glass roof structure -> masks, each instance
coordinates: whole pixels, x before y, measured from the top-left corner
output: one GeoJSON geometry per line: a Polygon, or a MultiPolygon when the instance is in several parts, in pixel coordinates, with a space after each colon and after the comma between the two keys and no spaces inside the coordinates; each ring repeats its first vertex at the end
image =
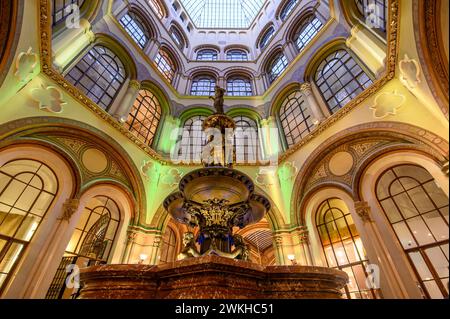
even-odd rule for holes
{"type": "Polygon", "coordinates": [[[179,0],[189,15],[192,21],[197,28],[233,29],[245,29],[249,28],[251,24],[261,10],[266,1],[267,0],[179,0]]]}

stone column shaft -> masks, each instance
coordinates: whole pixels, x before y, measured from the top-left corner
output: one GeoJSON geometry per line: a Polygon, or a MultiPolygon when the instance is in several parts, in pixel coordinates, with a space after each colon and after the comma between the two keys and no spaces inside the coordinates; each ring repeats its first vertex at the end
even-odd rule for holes
{"type": "Polygon", "coordinates": [[[119,120],[124,123],[128,120],[127,119],[132,107],[136,100],[139,94],[140,87],[140,83],[136,80],[132,80],[131,82],[130,80],[129,86],[115,114],[115,117],[119,120]]]}
{"type": "Polygon", "coordinates": [[[309,83],[303,83],[300,87],[300,91],[302,92],[305,97],[306,101],[312,112],[314,117],[314,121],[316,125],[325,119],[325,116],[322,111],[318,103],[318,102],[313,93],[311,84],[309,83]]]}

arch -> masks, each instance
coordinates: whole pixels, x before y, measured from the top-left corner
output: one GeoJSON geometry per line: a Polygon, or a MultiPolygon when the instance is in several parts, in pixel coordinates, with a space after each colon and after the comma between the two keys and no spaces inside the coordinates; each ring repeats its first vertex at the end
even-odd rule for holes
{"type": "Polygon", "coordinates": [[[259,126],[262,119],[262,117],[258,112],[253,109],[242,107],[235,107],[226,112],[226,116],[227,115],[231,117],[241,116],[245,116],[250,118],[257,122],[259,126]]]}
{"type": "Polygon", "coordinates": [[[164,1],[156,0],[149,0],[149,5],[150,7],[153,11],[160,19],[169,17],[169,11],[164,1]]]}
{"type": "Polygon", "coordinates": [[[445,48],[444,39],[448,38],[448,30],[441,28],[443,16],[448,10],[445,9],[445,3],[449,1],[435,0],[423,1],[413,0],[413,21],[414,25],[416,46],[424,75],[433,95],[446,118],[449,119],[449,63],[445,48]]]}
{"type": "Polygon", "coordinates": [[[306,69],[304,80],[313,83],[317,87],[330,112],[334,113],[342,108],[372,85],[376,78],[367,67],[349,48],[345,46],[341,39],[337,39],[320,48],[306,69]],[[340,66],[338,69],[334,69],[332,74],[325,72],[329,64],[333,63],[340,66]],[[346,88],[352,83],[352,92],[347,92],[346,88]],[[346,75],[352,75],[347,77],[338,76],[337,72],[346,75]]]}
{"type": "Polygon", "coordinates": [[[102,45],[111,49],[114,53],[118,55],[124,66],[127,74],[130,79],[137,79],[137,74],[138,74],[135,60],[130,54],[128,49],[124,45],[111,35],[100,33],[96,33],[95,36],[94,46],[97,45],[102,45]]]}
{"type": "Polygon", "coordinates": [[[200,71],[193,76],[190,88],[190,95],[197,96],[213,96],[215,91],[216,86],[219,78],[215,76],[211,73],[206,71],[200,72],[200,71]]]}
{"type": "Polygon", "coordinates": [[[255,95],[253,82],[253,78],[245,75],[239,74],[234,74],[226,78],[227,85],[226,94],[229,96],[251,96],[255,95]]]}
{"type": "Polygon", "coordinates": [[[203,75],[208,75],[213,77],[217,80],[220,76],[221,72],[218,68],[210,66],[203,66],[199,67],[196,67],[189,70],[187,76],[192,79],[192,78],[203,75]]]}
{"type": "Polygon", "coordinates": [[[162,48],[160,48],[155,58],[154,62],[157,68],[160,73],[165,79],[171,83],[173,83],[176,77],[176,76],[178,69],[177,65],[173,56],[169,51],[162,48]]]}
{"type": "Polygon", "coordinates": [[[181,37],[182,43],[177,43],[180,49],[183,50],[184,48],[188,48],[190,46],[188,38],[183,29],[179,23],[173,20],[169,29],[169,32],[173,40],[177,41],[178,40],[174,39],[173,34],[174,31],[177,32],[180,37],[181,37]]]}
{"type": "Polygon", "coordinates": [[[76,178],[79,183],[78,192],[73,197],[78,197],[88,188],[101,183],[111,184],[121,188],[133,198],[135,204],[136,210],[133,215],[133,223],[138,224],[145,224],[146,201],[145,192],[145,188],[139,170],[125,149],[113,139],[101,131],[87,124],[73,120],[55,117],[38,117],[34,118],[26,118],[6,123],[0,131],[1,140],[0,147],[12,145],[19,143],[41,144],[57,151],[68,160],[76,173],[76,178]],[[75,158],[76,152],[70,148],[70,139],[73,138],[88,141],[99,147],[103,151],[107,153],[109,158],[113,159],[126,178],[126,180],[115,178],[112,174],[108,178],[100,179],[96,178],[88,180],[82,177],[80,159],[75,158]],[[69,140],[65,140],[67,136],[69,140]]]}
{"type": "Polygon", "coordinates": [[[290,15],[295,9],[299,1],[297,0],[283,0],[279,5],[275,13],[275,18],[284,21],[286,21],[290,15]]]}
{"type": "Polygon", "coordinates": [[[432,157],[436,163],[444,162],[448,158],[449,144],[442,138],[430,132],[418,127],[412,125],[393,122],[378,122],[374,123],[363,124],[352,127],[330,138],[319,146],[308,158],[304,163],[295,181],[291,203],[291,219],[297,225],[302,225],[302,220],[298,219],[297,213],[303,211],[305,207],[305,203],[311,195],[318,189],[325,187],[332,187],[340,189],[348,193],[358,201],[359,196],[356,190],[357,181],[361,178],[363,167],[374,158],[383,153],[391,151],[407,149],[425,154],[432,157]],[[331,154],[341,146],[360,141],[364,141],[367,138],[372,143],[378,139],[387,141],[376,145],[358,161],[354,163],[354,169],[348,173],[351,180],[350,184],[341,179],[331,178],[327,178],[326,181],[310,183],[307,188],[307,184],[314,175],[317,169],[322,162],[317,162],[317,158],[324,159],[321,161],[327,161],[327,154],[331,154]]]}
{"type": "Polygon", "coordinates": [[[256,40],[256,42],[255,47],[261,50],[264,50],[268,45],[270,43],[276,32],[273,22],[269,22],[262,30],[256,40]],[[261,42],[265,37],[267,40],[264,46],[262,48],[261,46],[261,42]]]}
{"type": "Polygon", "coordinates": [[[215,48],[211,46],[202,46],[204,47],[197,48],[195,51],[196,56],[195,60],[198,61],[217,61],[219,58],[220,49],[218,50],[215,48]]]}
{"type": "Polygon", "coordinates": [[[143,46],[146,46],[151,39],[156,39],[160,37],[160,33],[155,26],[156,24],[153,18],[143,9],[139,3],[132,3],[127,6],[128,10],[121,15],[119,21],[120,22],[124,16],[128,14],[128,15],[132,14],[136,15],[139,19],[139,21],[143,26],[148,35],[147,43],[143,46]]]}
{"type": "Polygon", "coordinates": [[[19,35],[21,31],[24,6],[24,0],[17,1],[15,0],[10,0],[6,1],[2,1],[0,12],[0,30],[2,30],[0,37],[0,87],[7,75],[16,51],[19,40],[19,35]]]}
{"type": "Polygon", "coordinates": [[[159,49],[159,50],[163,50],[169,54],[173,61],[178,72],[183,73],[184,71],[184,66],[185,68],[183,61],[181,57],[178,53],[173,47],[170,43],[166,42],[163,41],[160,46],[159,49]]]}
{"type": "Polygon", "coordinates": [[[286,70],[289,64],[289,62],[281,47],[277,46],[279,47],[275,47],[267,57],[262,65],[262,72],[260,73],[266,74],[267,79],[269,86],[283,74],[286,70]]]}

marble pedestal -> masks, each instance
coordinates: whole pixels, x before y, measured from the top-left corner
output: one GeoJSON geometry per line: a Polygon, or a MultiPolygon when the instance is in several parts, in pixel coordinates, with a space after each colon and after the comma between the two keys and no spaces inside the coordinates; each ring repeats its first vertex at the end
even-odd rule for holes
{"type": "Polygon", "coordinates": [[[341,298],[340,290],[344,287],[348,279],[347,273],[329,268],[302,266],[272,266],[266,267],[246,262],[213,256],[197,258],[155,266],[141,265],[107,265],[91,267],[81,270],[81,280],[84,286],[80,294],[80,299],[332,299],[341,298]]]}

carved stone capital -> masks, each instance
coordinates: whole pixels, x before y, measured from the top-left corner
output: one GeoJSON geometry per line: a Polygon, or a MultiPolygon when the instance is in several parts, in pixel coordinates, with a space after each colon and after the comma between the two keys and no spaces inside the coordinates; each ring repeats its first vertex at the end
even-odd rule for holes
{"type": "Polygon", "coordinates": [[[373,222],[373,220],[371,216],[371,211],[370,207],[367,202],[361,201],[359,202],[355,202],[355,210],[358,215],[362,220],[365,223],[369,222],[373,222]]]}
{"type": "Polygon", "coordinates": [[[128,231],[127,236],[127,244],[133,243],[135,241],[137,234],[136,232],[132,231],[128,231]]]}
{"type": "Polygon", "coordinates": [[[78,210],[80,202],[79,199],[68,199],[63,205],[63,214],[62,212],[61,220],[67,221],[71,221],[70,220],[74,213],[78,210]]]}
{"type": "Polygon", "coordinates": [[[276,236],[275,234],[274,241],[275,239],[275,243],[277,247],[278,248],[279,248],[283,246],[283,238],[280,236],[276,236]]]}
{"type": "Polygon", "coordinates": [[[312,94],[312,87],[310,83],[305,82],[300,85],[300,90],[304,95],[309,96],[312,94]]]}
{"type": "Polygon", "coordinates": [[[136,91],[140,90],[141,86],[141,83],[139,81],[135,80],[131,80],[129,83],[129,88],[135,89],[136,91]]]}

